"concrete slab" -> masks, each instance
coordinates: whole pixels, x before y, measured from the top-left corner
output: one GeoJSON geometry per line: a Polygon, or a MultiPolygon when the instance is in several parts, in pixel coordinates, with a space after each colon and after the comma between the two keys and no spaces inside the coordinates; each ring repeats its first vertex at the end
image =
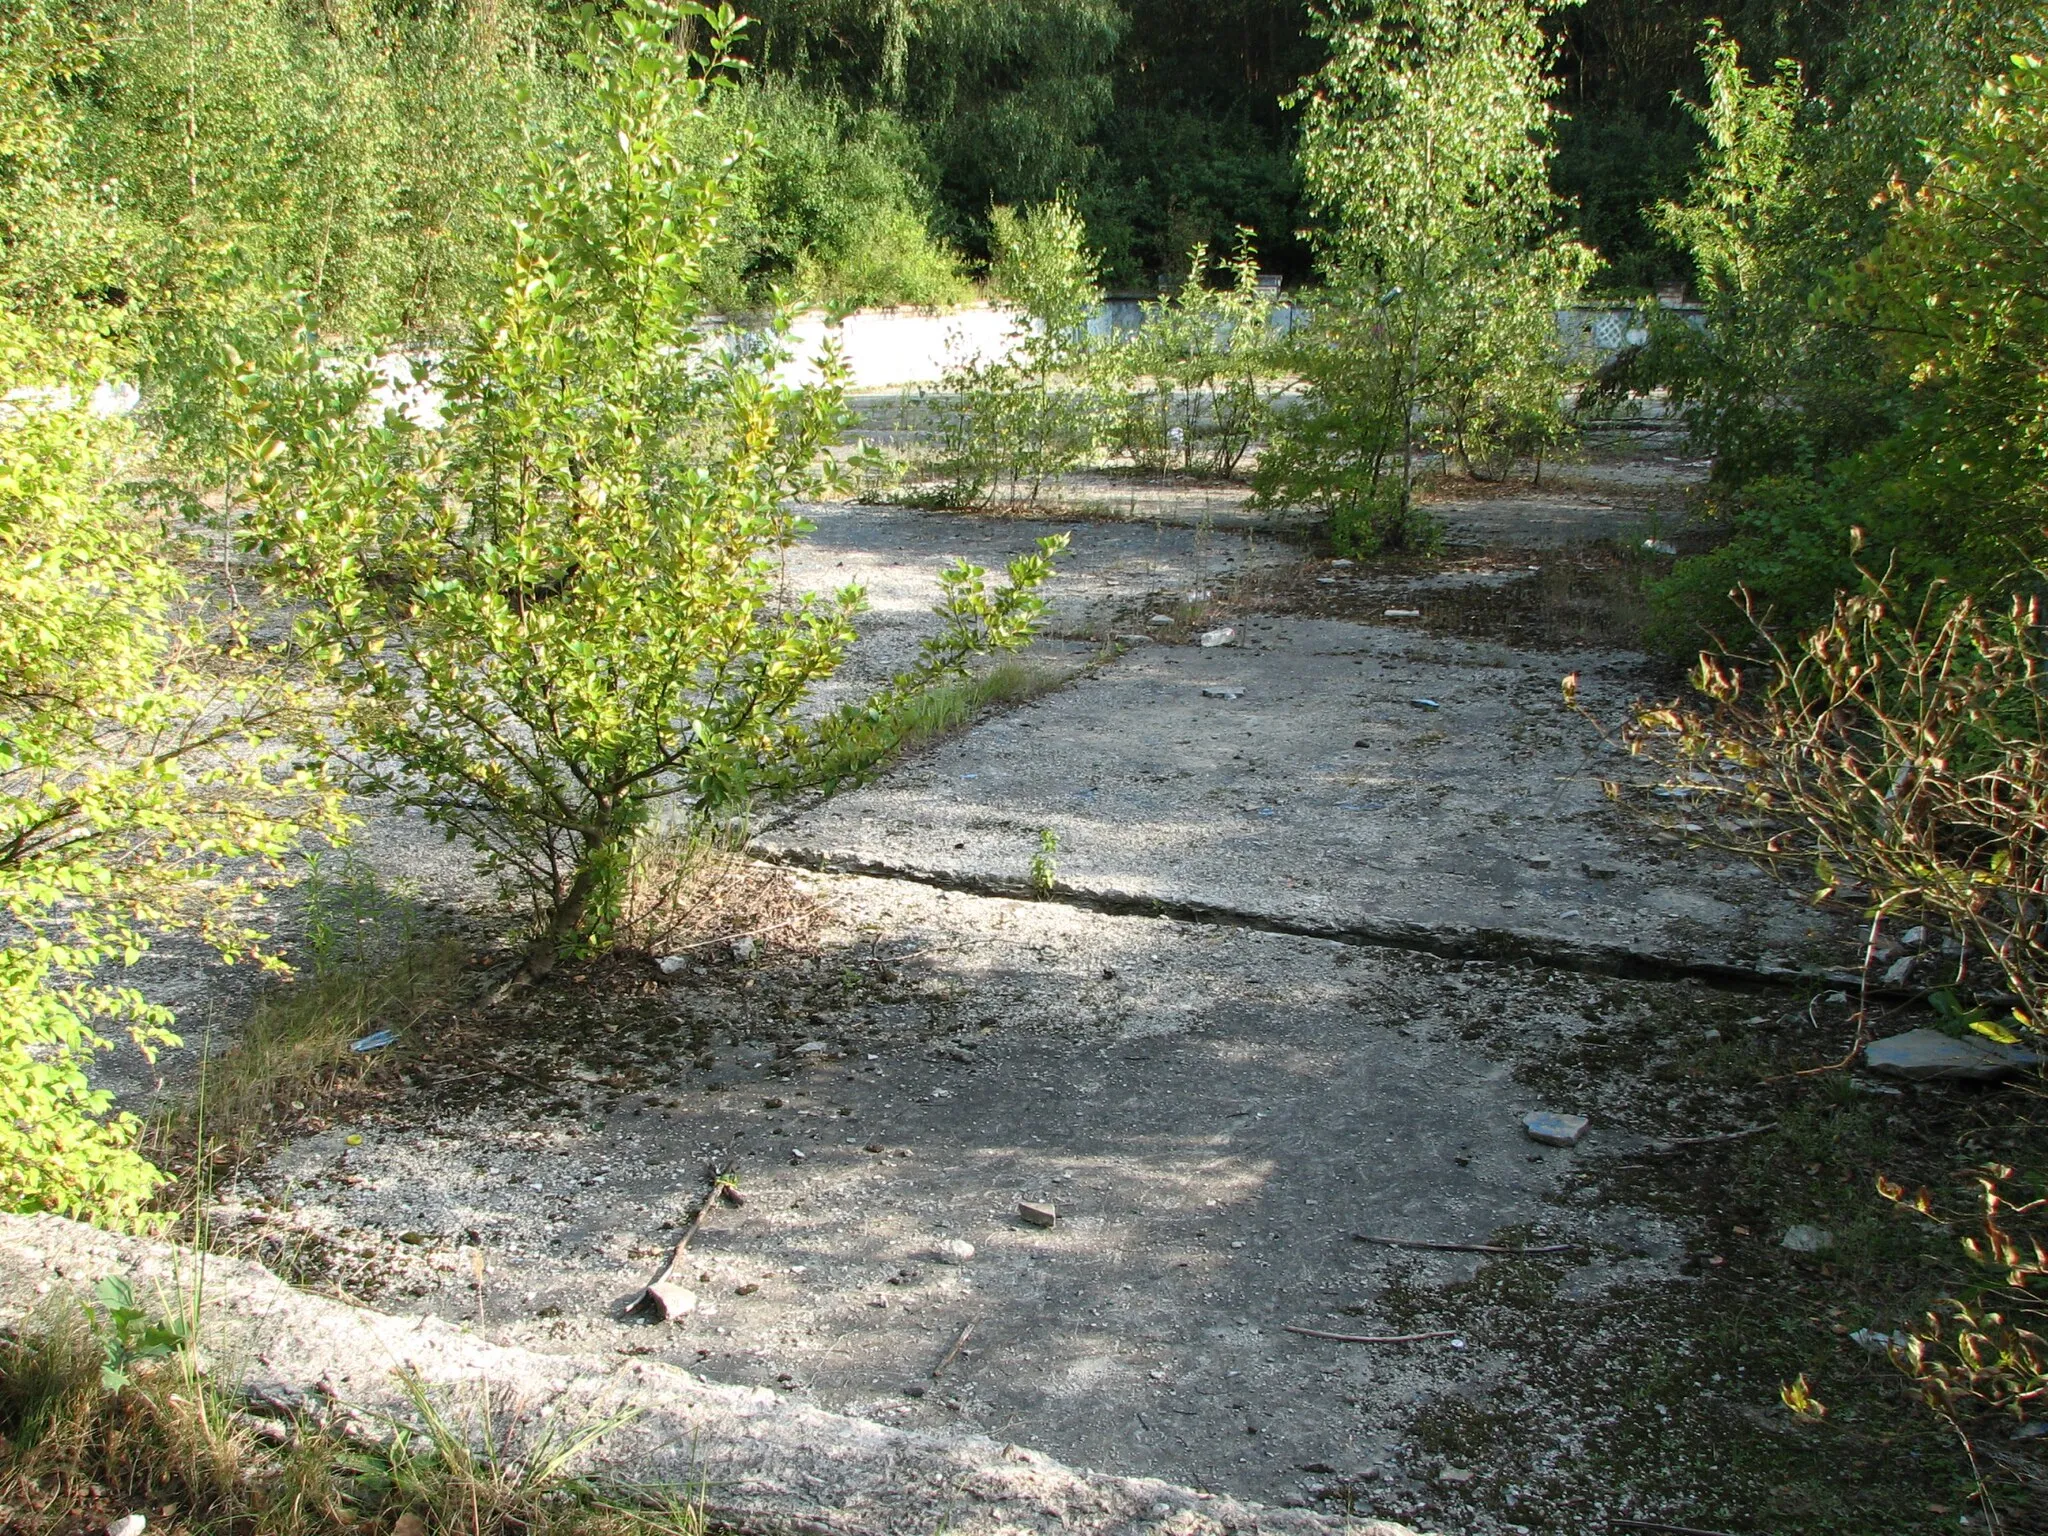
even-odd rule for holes
{"type": "Polygon", "coordinates": [[[976,1536],[1136,1536],[1140,1532],[1190,1536],[1416,1536],[1405,1527],[1247,1505],[1152,1479],[1125,1479],[1075,1471],[1025,1449],[984,1437],[919,1434],[825,1412],[771,1393],[713,1384],[676,1368],[632,1360],[548,1355],[493,1345],[445,1322],[399,1319],[295,1290],[254,1264],[104,1232],[57,1217],[0,1214],[0,1321],[11,1328],[35,1310],[89,1304],[94,1284],[116,1275],[130,1281],[144,1305],[177,1312],[194,1307],[210,1370],[218,1386],[258,1391],[268,1413],[285,1404],[316,1418],[334,1409],[350,1410],[378,1425],[419,1422],[414,1390],[426,1390],[447,1422],[498,1449],[507,1435],[538,1437],[612,1425],[568,1467],[570,1474],[630,1488],[660,1487],[699,1506],[712,1528],[735,1531],[801,1531],[816,1536],[925,1536],[935,1528],[976,1536]]]}
{"type": "MultiPolygon", "coordinates": [[[[1577,1247],[1533,1294],[1667,1290],[1683,1247],[1667,1220],[1570,1193],[1599,1160],[1644,1145],[1624,1112],[1604,1111],[1577,1151],[1532,1146],[1520,1116],[1542,1105],[1508,1059],[1473,1043],[1473,1024],[1505,1020],[1516,1053],[1575,1039],[1593,1016],[1698,1006],[1690,988],[1473,967],[1319,941],[942,892],[900,881],[814,877],[836,923],[816,956],[697,976],[636,1001],[614,986],[599,1006],[562,991],[500,1017],[401,1104],[297,1142],[259,1177],[272,1213],[222,1211],[216,1222],[333,1276],[335,1250],[378,1235],[393,1268],[380,1304],[455,1320],[483,1313],[494,1341],[545,1350],[641,1355],[887,1424],[981,1432],[1108,1471],[1142,1473],[1241,1497],[1319,1503],[1419,1522],[1440,1517],[1437,1465],[1410,1432],[1426,1404],[1473,1399],[1550,1422],[1535,1396],[1551,1378],[1516,1302],[1447,1297],[1490,1259],[1359,1243],[1354,1233],[1422,1240],[1565,1242],[1577,1247]],[[678,1270],[699,1303],[679,1324],[652,1326],[622,1315],[702,1196],[711,1160],[736,1162],[746,1205],[712,1211],[678,1270]],[[1448,1307],[1458,1332],[1408,1345],[1354,1347],[1289,1332],[1397,1334],[1441,1328],[1414,1316],[1448,1307]],[[1058,1206],[1051,1231],[1019,1221],[1020,1199],[1058,1206]],[[480,1301],[461,1247],[485,1253],[490,1276],[480,1301]],[[966,1240],[977,1252],[966,1264],[941,1262],[939,1244],[966,1240]],[[879,987],[821,1009],[853,979],[879,987]]],[[[1474,1516],[1459,1531],[1513,1530],[1474,1516]]],[[[1577,1428],[1557,1418],[1558,1455],[1577,1428]]]]}
{"type": "Polygon", "coordinates": [[[829,592],[856,582],[866,590],[869,609],[858,624],[860,638],[841,672],[815,693],[813,707],[823,709],[876,686],[915,661],[918,645],[938,627],[931,608],[939,595],[939,574],[958,558],[1000,574],[1001,566],[1048,534],[1067,533],[1071,543],[1046,594],[1052,606],[1037,655],[1055,664],[1079,665],[1109,636],[1115,619],[1150,592],[1210,587],[1299,556],[1288,546],[1246,528],[1230,532],[1166,522],[988,517],[855,504],[828,504],[805,508],[816,530],[787,555],[784,589],[789,595],[829,592]]]}
{"type": "Polygon", "coordinates": [[[1454,953],[1528,957],[1599,968],[1767,975],[1822,961],[1827,935],[1820,920],[1756,870],[1655,839],[1608,804],[1601,781],[1628,775],[1630,760],[1561,706],[1559,678],[1578,671],[1582,696],[1599,716],[1617,720],[1642,683],[1635,659],[1617,652],[1550,655],[1426,638],[1397,628],[1314,619],[1249,617],[1229,647],[1143,645],[1071,687],[947,741],[868,786],[768,828],[758,842],[772,856],[817,867],[899,875],[977,890],[1021,890],[1043,830],[1056,836],[1059,891],[1073,899],[1454,953]]]}

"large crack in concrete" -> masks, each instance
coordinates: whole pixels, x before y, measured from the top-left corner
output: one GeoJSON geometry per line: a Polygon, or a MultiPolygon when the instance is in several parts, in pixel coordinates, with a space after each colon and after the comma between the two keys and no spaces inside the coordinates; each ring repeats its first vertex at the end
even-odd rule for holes
{"type": "Polygon", "coordinates": [[[981,877],[828,853],[822,849],[756,842],[750,851],[765,862],[812,871],[893,880],[967,895],[1047,901],[1105,915],[1146,917],[1463,960],[1500,962],[1641,980],[1702,979],[1742,986],[1780,986],[1856,979],[1843,972],[1790,966],[1754,967],[1683,956],[1647,954],[1622,946],[1598,946],[1553,942],[1503,929],[1450,930],[1411,924],[1377,924],[1362,920],[1344,924],[1298,921],[1191,900],[1135,896],[1122,891],[1081,888],[1059,880],[1037,887],[1027,878],[981,877]]]}

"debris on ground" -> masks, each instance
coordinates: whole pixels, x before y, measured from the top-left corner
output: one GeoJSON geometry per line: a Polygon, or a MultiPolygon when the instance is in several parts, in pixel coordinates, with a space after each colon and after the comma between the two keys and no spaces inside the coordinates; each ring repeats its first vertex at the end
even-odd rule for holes
{"type": "Polygon", "coordinates": [[[1532,1111],[1525,1115],[1522,1122],[1525,1133],[1529,1138],[1545,1145],[1564,1147],[1575,1147],[1584,1136],[1590,1124],[1589,1117],[1575,1114],[1545,1111],[1532,1111]]]}
{"type": "Polygon", "coordinates": [[[1984,1039],[1955,1037],[1930,1028],[1921,1027],[1871,1043],[1865,1050],[1865,1060],[1870,1070],[1910,1080],[1997,1081],[2039,1067],[2042,1059],[2034,1052],[1984,1039]]]}
{"type": "Polygon", "coordinates": [[[1017,1214],[1020,1220],[1030,1225],[1047,1228],[1053,1227],[1057,1220],[1057,1209],[1051,1202],[1019,1201],[1017,1208],[1017,1214]]]}

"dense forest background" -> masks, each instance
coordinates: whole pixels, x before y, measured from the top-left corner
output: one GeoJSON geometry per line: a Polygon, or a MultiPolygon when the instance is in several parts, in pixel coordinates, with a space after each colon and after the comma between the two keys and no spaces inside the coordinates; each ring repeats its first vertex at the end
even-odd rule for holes
{"type": "MultiPolygon", "coordinates": [[[[735,219],[745,233],[711,283],[726,304],[759,304],[775,289],[829,304],[954,302],[989,256],[992,209],[1071,198],[1111,289],[1172,287],[1196,241],[1220,250],[1249,227],[1263,268],[1305,282],[1315,269],[1296,160],[1299,88],[1327,54],[1308,0],[763,0],[739,42],[750,81],[724,110],[745,116],[763,148],[735,219]]],[[[99,0],[94,5],[7,5],[19,32],[49,31],[68,115],[69,171],[99,192],[92,215],[125,225],[128,275],[109,274],[110,289],[190,293],[193,279],[223,294],[256,269],[288,274],[342,330],[433,330],[466,309],[473,275],[489,267],[490,194],[533,148],[574,134],[579,109],[570,82],[576,7],[564,0],[99,0]]],[[[1840,3],[1594,0],[1550,15],[1559,118],[1551,176],[1581,239],[1600,254],[1593,289],[1636,294],[1693,276],[1693,262],[1645,211],[1683,194],[1700,164],[1701,37],[1716,17],[1755,71],[1794,58],[1817,100],[1848,102],[1898,65],[1880,39],[1969,37],[1971,8],[1917,3],[1895,18],[1885,0],[1840,3]]]]}
{"type": "MultiPolygon", "coordinates": [[[[1197,239],[1221,249],[1240,225],[1256,230],[1264,268],[1304,281],[1314,268],[1294,156],[1297,114],[1283,103],[1326,55],[1307,0],[774,0],[753,8],[762,23],[751,47],[765,77],[789,79],[858,120],[890,123],[933,213],[935,231],[973,257],[986,256],[989,206],[1038,202],[1065,189],[1078,203],[1110,284],[1144,288],[1174,277],[1197,239]]],[[[1684,105],[1706,93],[1698,44],[1715,18],[1756,68],[1795,58],[1819,95],[1847,100],[1884,67],[1872,52],[1906,22],[1882,2],[1814,4],[1782,0],[1593,0],[1553,14],[1560,123],[1553,185],[1574,206],[1578,236],[1603,256],[1595,288],[1633,294],[1692,276],[1691,259],[1645,216],[1659,201],[1682,199],[1697,164],[1703,129],[1684,105]]],[[[1902,32],[1926,39],[1932,18],[1916,14],[1902,32]]]]}

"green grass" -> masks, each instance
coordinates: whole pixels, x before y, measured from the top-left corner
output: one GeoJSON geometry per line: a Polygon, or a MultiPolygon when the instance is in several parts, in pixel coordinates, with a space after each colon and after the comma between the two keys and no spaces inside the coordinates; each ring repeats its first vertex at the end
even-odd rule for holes
{"type": "Polygon", "coordinates": [[[937,685],[911,696],[842,740],[820,775],[826,783],[859,782],[891,759],[926,746],[973,721],[985,711],[1017,704],[1060,685],[1067,674],[1047,665],[1013,658],[1004,660],[985,671],[937,685]]]}
{"type": "Polygon", "coordinates": [[[302,954],[293,973],[265,989],[225,1049],[207,1059],[195,1091],[160,1112],[146,1130],[145,1151],[181,1179],[162,1198],[174,1205],[190,1204],[198,1185],[255,1154],[286,1118],[317,1116],[389,1061],[400,1058],[427,1020],[450,1009],[465,993],[465,947],[452,933],[423,932],[417,907],[354,866],[332,875],[316,867],[301,889],[302,954]],[[397,1032],[400,1041],[389,1050],[356,1055],[350,1044],[383,1028],[397,1032]]]}
{"type": "Polygon", "coordinates": [[[612,1418],[577,1426],[547,1425],[495,1411],[486,1397],[466,1406],[444,1402],[409,1377],[410,1413],[367,1434],[344,1434],[308,1419],[257,1418],[204,1376],[193,1348],[129,1367],[127,1385],[110,1390],[102,1373],[120,1349],[101,1309],[84,1310],[69,1298],[49,1301],[0,1338],[0,1528],[25,1536],[49,1536],[99,1528],[131,1512],[145,1514],[150,1532],[173,1536],[321,1536],[340,1531],[390,1531],[405,1536],[704,1536],[702,1512],[679,1497],[665,1501],[597,1484],[575,1472],[579,1457],[621,1421],[612,1418]]]}

